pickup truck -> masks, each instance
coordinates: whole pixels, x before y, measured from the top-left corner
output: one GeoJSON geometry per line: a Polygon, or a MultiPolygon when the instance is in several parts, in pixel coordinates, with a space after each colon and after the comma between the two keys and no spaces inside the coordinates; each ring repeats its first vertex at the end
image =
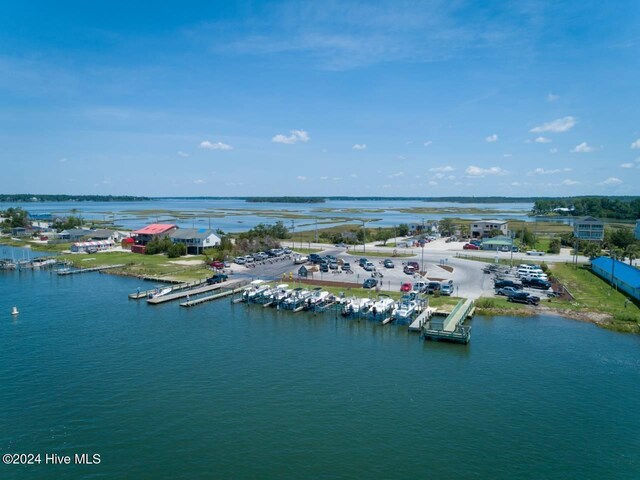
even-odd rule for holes
{"type": "Polygon", "coordinates": [[[522,303],[534,305],[538,305],[540,301],[539,297],[531,295],[525,292],[514,292],[507,297],[507,301],[509,302],[522,303]]]}

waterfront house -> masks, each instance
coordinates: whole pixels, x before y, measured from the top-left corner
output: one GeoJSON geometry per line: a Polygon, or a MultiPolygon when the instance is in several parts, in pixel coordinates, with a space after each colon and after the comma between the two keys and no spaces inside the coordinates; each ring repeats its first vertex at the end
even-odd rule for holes
{"type": "Polygon", "coordinates": [[[510,251],[512,247],[513,243],[512,238],[507,236],[500,235],[492,238],[487,238],[483,239],[481,246],[482,250],[505,251],[510,251]]]}
{"type": "Polygon", "coordinates": [[[201,254],[204,249],[210,248],[220,244],[221,238],[215,234],[212,230],[205,228],[199,229],[178,229],[171,232],[169,236],[172,242],[185,245],[188,254],[201,254]]]}
{"type": "Polygon", "coordinates": [[[591,268],[594,273],[602,278],[609,283],[613,283],[618,289],[638,301],[640,301],[640,269],[636,268],[618,260],[613,260],[609,257],[603,256],[595,259],[591,262],[591,268]]]}
{"type": "Polygon", "coordinates": [[[470,226],[470,234],[471,238],[482,238],[491,236],[491,232],[495,230],[499,231],[501,235],[508,236],[508,222],[500,220],[480,220],[476,221],[473,221],[470,226]]]}
{"type": "Polygon", "coordinates": [[[178,226],[174,224],[161,224],[151,224],[141,229],[131,232],[132,237],[134,237],[137,245],[145,245],[155,238],[162,238],[169,235],[173,232],[178,229],[178,226]]]}
{"type": "Polygon", "coordinates": [[[113,247],[114,243],[109,240],[102,240],[98,241],[80,242],[72,244],[71,251],[75,253],[92,253],[106,250],[113,247]]]}
{"type": "Polygon", "coordinates": [[[604,223],[593,217],[585,217],[575,221],[574,226],[574,235],[577,239],[582,240],[602,241],[604,237],[604,223]]]}
{"type": "Polygon", "coordinates": [[[79,228],[81,229],[72,229],[64,230],[58,234],[58,239],[65,240],[73,242],[77,242],[81,240],[90,238],[90,237],[94,231],[89,229],[85,229],[79,228]]]}
{"type": "Polygon", "coordinates": [[[96,229],[91,235],[91,239],[96,241],[101,240],[107,240],[112,241],[115,245],[115,243],[119,243],[127,236],[125,233],[117,231],[106,229],[96,229]]]}
{"type": "Polygon", "coordinates": [[[11,235],[15,237],[21,237],[30,235],[32,232],[23,227],[15,227],[11,229],[11,235]]]}
{"type": "Polygon", "coordinates": [[[640,219],[638,219],[636,224],[635,231],[635,238],[638,240],[640,240],[640,219]]]}

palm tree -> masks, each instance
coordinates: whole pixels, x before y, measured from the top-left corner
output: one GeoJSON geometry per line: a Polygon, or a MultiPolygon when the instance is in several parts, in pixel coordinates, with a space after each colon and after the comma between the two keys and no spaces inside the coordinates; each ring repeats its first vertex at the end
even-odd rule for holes
{"type": "Polygon", "coordinates": [[[590,260],[593,260],[598,257],[601,256],[601,249],[599,243],[593,242],[589,242],[586,246],[584,250],[584,254],[589,257],[590,260]]]}
{"type": "Polygon", "coordinates": [[[629,261],[629,265],[632,265],[632,262],[640,257],[640,249],[637,244],[632,244],[627,246],[624,252],[625,256],[629,261]]]}

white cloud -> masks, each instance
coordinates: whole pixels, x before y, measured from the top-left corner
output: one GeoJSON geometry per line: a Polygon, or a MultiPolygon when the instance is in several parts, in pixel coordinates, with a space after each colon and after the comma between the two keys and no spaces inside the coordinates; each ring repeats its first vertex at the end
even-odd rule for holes
{"type": "Polygon", "coordinates": [[[433,178],[437,179],[441,179],[445,177],[446,176],[442,173],[437,173],[433,175],[433,178]]]}
{"type": "Polygon", "coordinates": [[[205,179],[197,179],[192,183],[197,184],[203,184],[205,183],[205,179]]]}
{"type": "Polygon", "coordinates": [[[424,147],[426,147],[430,146],[433,142],[430,140],[423,143],[424,147]]]}
{"type": "Polygon", "coordinates": [[[181,157],[185,158],[189,157],[189,154],[182,151],[178,151],[177,154],[181,157]]]}
{"type": "Polygon", "coordinates": [[[543,136],[538,136],[534,141],[534,142],[539,143],[550,143],[552,140],[548,138],[543,136]]]}
{"type": "Polygon", "coordinates": [[[272,142],[286,144],[294,144],[298,142],[306,142],[310,140],[310,138],[307,131],[302,130],[291,130],[289,136],[278,134],[272,137],[272,142]]]}
{"type": "Polygon", "coordinates": [[[566,179],[561,182],[561,185],[566,186],[572,186],[578,184],[579,184],[579,182],[571,179],[566,179]]]}
{"type": "Polygon", "coordinates": [[[504,154],[503,155],[504,158],[509,158],[513,156],[511,153],[506,153],[504,154]]]}
{"type": "Polygon", "coordinates": [[[559,95],[553,94],[554,93],[549,93],[546,98],[547,98],[547,101],[552,102],[553,102],[559,99],[559,95]]]}
{"type": "Polygon", "coordinates": [[[562,118],[554,120],[550,122],[544,123],[531,129],[530,132],[536,133],[551,132],[559,133],[569,131],[576,123],[576,119],[572,116],[567,116],[562,118]]]}
{"type": "Polygon", "coordinates": [[[632,143],[631,144],[631,148],[634,149],[640,149],[640,138],[638,139],[632,143]]]}
{"type": "Polygon", "coordinates": [[[537,168],[532,171],[528,172],[528,175],[540,175],[555,174],[561,172],[561,170],[560,169],[556,169],[546,170],[543,168],[537,168]]]}
{"type": "Polygon", "coordinates": [[[506,173],[502,168],[498,167],[483,168],[472,165],[466,168],[465,172],[467,176],[479,177],[487,175],[501,175],[506,173]]]}
{"type": "Polygon", "coordinates": [[[485,140],[490,143],[496,142],[498,140],[498,136],[497,134],[493,134],[486,137],[485,140]]]}
{"type": "Polygon", "coordinates": [[[342,179],[342,177],[334,177],[333,176],[332,181],[341,181],[342,179]]]}
{"type": "Polygon", "coordinates": [[[511,183],[511,186],[519,186],[523,185],[519,182],[515,181],[511,183]]]}
{"type": "Polygon", "coordinates": [[[231,150],[234,148],[232,146],[224,143],[220,142],[213,143],[207,140],[200,143],[200,148],[212,150],[221,150],[226,151],[231,150]]]}
{"type": "Polygon", "coordinates": [[[304,176],[301,175],[296,177],[296,180],[301,181],[306,181],[308,177],[304,176]]]}
{"type": "Polygon", "coordinates": [[[434,181],[430,181],[427,183],[431,186],[437,186],[438,184],[438,182],[434,181]]]}
{"type": "Polygon", "coordinates": [[[428,170],[431,172],[450,172],[456,170],[451,166],[442,166],[440,167],[433,167],[428,170]]]}
{"type": "Polygon", "coordinates": [[[553,154],[554,154],[558,152],[558,148],[552,148],[548,151],[553,154]]]}
{"type": "Polygon", "coordinates": [[[61,163],[65,163],[67,162],[67,158],[63,158],[65,157],[59,159],[60,164],[61,163]]]}
{"type": "Polygon", "coordinates": [[[365,150],[367,147],[367,145],[365,144],[354,144],[352,148],[354,150],[365,150]]]}
{"type": "Polygon", "coordinates": [[[621,166],[619,167],[627,169],[635,167],[633,163],[623,163],[619,165],[621,166]]]}
{"type": "Polygon", "coordinates": [[[582,143],[574,147],[571,151],[573,153],[589,153],[594,151],[594,147],[590,146],[585,142],[582,142],[582,143]]]}
{"type": "Polygon", "coordinates": [[[389,176],[388,178],[395,178],[404,176],[404,172],[400,171],[390,175],[389,176]]]}
{"type": "Polygon", "coordinates": [[[323,181],[327,180],[330,178],[327,176],[321,176],[319,179],[323,181]]]}
{"type": "Polygon", "coordinates": [[[616,177],[610,177],[599,184],[601,185],[618,185],[624,182],[620,179],[616,177]]]}
{"type": "Polygon", "coordinates": [[[356,178],[358,177],[357,174],[353,173],[349,176],[352,178],[356,178]]]}

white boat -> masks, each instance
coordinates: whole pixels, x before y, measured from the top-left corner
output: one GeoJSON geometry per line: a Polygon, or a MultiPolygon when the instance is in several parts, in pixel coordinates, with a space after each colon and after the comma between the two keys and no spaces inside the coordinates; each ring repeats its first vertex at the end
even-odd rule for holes
{"type": "Polygon", "coordinates": [[[266,290],[270,288],[268,284],[265,284],[265,281],[259,279],[251,282],[249,286],[245,290],[243,293],[243,298],[249,301],[254,300],[262,295],[266,290]]]}
{"type": "Polygon", "coordinates": [[[288,284],[280,284],[276,286],[276,291],[273,298],[277,302],[281,302],[283,301],[291,295],[292,291],[292,290],[288,288],[288,284]]]}
{"type": "Polygon", "coordinates": [[[56,264],[56,260],[52,258],[39,258],[32,260],[31,264],[33,268],[42,268],[56,264]]]}
{"type": "Polygon", "coordinates": [[[371,312],[377,315],[378,314],[386,313],[388,311],[393,307],[394,303],[393,299],[386,295],[380,295],[377,301],[373,303],[371,308],[371,312]]]}
{"type": "Polygon", "coordinates": [[[285,299],[285,304],[291,306],[296,305],[303,302],[313,294],[309,290],[300,288],[294,289],[289,297],[285,299]]]}
{"type": "Polygon", "coordinates": [[[326,301],[330,294],[328,291],[324,291],[319,288],[315,288],[310,296],[307,300],[307,304],[310,306],[320,305],[326,301]]]}
{"type": "Polygon", "coordinates": [[[167,287],[163,288],[157,288],[153,291],[148,293],[148,299],[157,298],[168,294],[172,292],[172,287],[167,287]]]}
{"type": "Polygon", "coordinates": [[[356,314],[359,313],[366,313],[374,303],[372,299],[366,298],[359,298],[354,300],[351,304],[352,312],[356,314]]]}
{"type": "Polygon", "coordinates": [[[417,310],[417,302],[413,300],[401,300],[397,305],[393,313],[394,318],[401,320],[405,320],[410,318],[417,310]]]}

